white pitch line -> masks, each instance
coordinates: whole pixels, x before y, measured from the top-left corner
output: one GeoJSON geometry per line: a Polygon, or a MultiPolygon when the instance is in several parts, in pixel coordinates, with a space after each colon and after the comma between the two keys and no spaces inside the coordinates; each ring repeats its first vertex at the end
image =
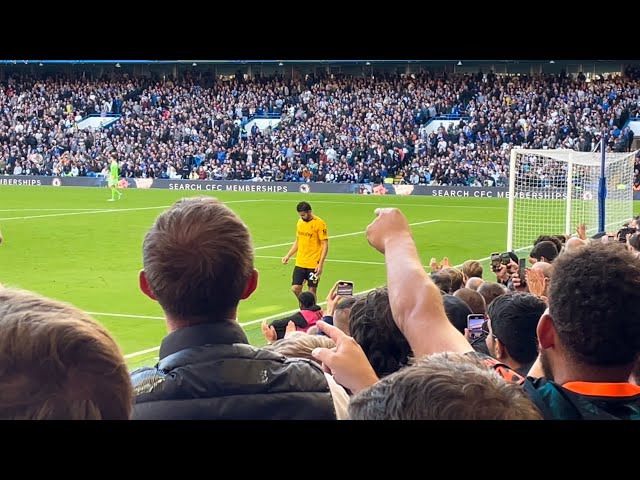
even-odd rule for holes
{"type": "Polygon", "coordinates": [[[445,219],[441,219],[440,221],[442,222],[457,223],[472,223],[491,224],[507,224],[507,222],[492,221],[470,220],[445,219]]]}
{"type": "Polygon", "coordinates": [[[22,208],[20,209],[0,209],[0,212],[10,212],[43,211],[88,211],[103,210],[99,208],[22,208]]]}
{"type": "MultiPolygon", "coordinates": [[[[16,217],[12,217],[0,218],[1,221],[16,220],[21,220],[39,218],[57,217],[77,215],[82,215],[102,213],[108,213],[121,212],[136,211],[158,209],[168,208],[172,205],[163,205],[165,206],[142,207],[135,208],[113,209],[92,210],[86,211],[76,211],[68,213],[51,214],[16,217]]],[[[250,200],[240,200],[224,202],[225,204],[234,203],[261,202],[265,200],[262,199],[254,199],[250,200]]]]}
{"type": "Polygon", "coordinates": [[[90,312],[86,312],[87,314],[92,315],[98,316],[121,317],[131,318],[148,319],[161,320],[165,320],[165,317],[152,316],[140,315],[134,315],[124,314],[112,313],[90,312]]]}
{"type": "MultiPolygon", "coordinates": [[[[357,235],[362,234],[367,232],[365,231],[360,231],[356,232],[349,233],[329,236],[329,240],[339,238],[357,235]]],[[[265,246],[255,247],[254,250],[259,250],[278,247],[283,246],[291,245],[294,243],[290,241],[290,242],[283,243],[265,246]]],[[[441,220],[431,220],[427,221],[411,223],[408,225],[413,226],[438,222],[441,220]]]]}
{"type": "MultiPolygon", "coordinates": [[[[362,261],[347,260],[333,259],[328,258],[324,261],[328,262],[349,263],[359,264],[376,265],[385,265],[385,262],[362,261]]],[[[277,256],[256,255],[255,258],[279,259],[283,257],[277,256]]],[[[295,257],[290,258],[293,260],[295,257]]]]}
{"type": "Polygon", "coordinates": [[[124,355],[125,360],[126,359],[152,352],[159,350],[160,346],[151,348],[145,350],[124,355]]]}
{"type": "MultiPolygon", "coordinates": [[[[381,208],[390,206],[409,207],[441,208],[462,208],[491,209],[495,209],[504,210],[504,207],[468,205],[450,205],[408,203],[404,204],[380,202],[364,202],[356,200],[351,202],[347,201],[313,200],[309,203],[330,204],[366,205],[374,205],[381,208]]],[[[271,199],[265,199],[264,202],[280,202],[295,203],[299,200],[271,199]]],[[[446,198],[444,197],[430,197],[433,198],[446,198]]],[[[462,197],[465,198],[474,198],[472,197],[462,197]]]]}

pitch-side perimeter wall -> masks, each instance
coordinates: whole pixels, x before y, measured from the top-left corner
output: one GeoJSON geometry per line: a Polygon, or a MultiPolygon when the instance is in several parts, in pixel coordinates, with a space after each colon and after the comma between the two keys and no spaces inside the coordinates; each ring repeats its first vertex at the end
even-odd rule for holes
{"type": "MultiPolygon", "coordinates": [[[[445,197],[474,198],[509,198],[508,188],[484,187],[438,186],[381,184],[377,185],[365,184],[277,182],[228,181],[147,179],[143,178],[120,179],[119,188],[130,188],[184,190],[208,192],[225,191],[291,193],[331,193],[377,195],[419,195],[445,197]]],[[[40,176],[0,176],[0,186],[9,185],[21,186],[86,187],[106,187],[106,179],[102,177],[62,177],[40,176]]],[[[558,189],[537,188],[529,192],[519,192],[519,198],[544,199],[564,199],[565,192],[558,189]]],[[[634,200],[640,200],[640,191],[634,191],[634,200]]],[[[585,192],[585,201],[596,197],[585,192]]]]}

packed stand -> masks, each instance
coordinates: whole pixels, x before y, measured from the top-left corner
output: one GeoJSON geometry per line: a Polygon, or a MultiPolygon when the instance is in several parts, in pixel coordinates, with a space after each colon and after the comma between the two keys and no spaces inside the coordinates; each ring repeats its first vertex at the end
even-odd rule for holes
{"type": "MultiPolygon", "coordinates": [[[[381,183],[387,177],[403,183],[437,185],[506,186],[508,181],[509,152],[513,148],[571,148],[585,152],[594,150],[603,129],[607,129],[609,151],[630,151],[634,132],[623,127],[628,119],[639,115],[637,72],[628,71],[626,76],[587,82],[585,77],[547,76],[445,75],[422,74],[366,77],[324,76],[287,79],[280,77],[246,79],[241,76],[224,81],[207,74],[160,81],[120,76],[113,80],[13,77],[3,84],[0,94],[0,174],[94,176],[107,174],[109,153],[117,152],[122,177],[265,181],[381,183]],[[89,114],[122,114],[120,121],[99,131],[79,130],[76,122],[89,114]],[[253,114],[272,113],[283,119],[275,129],[246,128],[253,114]],[[435,132],[427,133],[426,122],[440,115],[460,115],[469,119],[457,125],[444,120],[435,132]]],[[[532,175],[549,176],[549,172],[536,172],[532,175]]]]}

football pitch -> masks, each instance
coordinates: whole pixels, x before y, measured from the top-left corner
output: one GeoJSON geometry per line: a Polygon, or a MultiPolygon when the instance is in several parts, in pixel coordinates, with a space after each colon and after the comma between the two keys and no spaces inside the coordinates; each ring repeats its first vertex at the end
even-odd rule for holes
{"type": "Polygon", "coordinates": [[[160,341],[167,334],[161,308],[138,290],[138,273],[142,266],[142,240],[158,214],[184,196],[208,194],[217,197],[237,213],[249,227],[253,238],[259,281],[258,289],[250,298],[240,303],[238,318],[252,344],[264,345],[260,327],[262,319],[275,319],[297,310],[297,302],[290,290],[293,259],[285,266],[280,262],[294,241],[297,203],[303,200],[310,202],[314,213],[326,221],[329,229],[329,252],[318,291],[319,301],[323,302],[331,286],[339,279],[353,281],[357,293],[385,284],[384,257],[368,245],[364,232],[376,207],[393,206],[402,210],[409,220],[424,265],[428,265],[430,258],[448,256],[453,266],[469,259],[481,259],[490,279],[487,257],[492,253],[505,251],[507,223],[507,200],[413,196],[371,196],[319,194],[232,192],[198,192],[162,190],[126,190],[121,201],[107,203],[108,189],[2,186],[0,190],[0,229],[5,237],[0,249],[0,284],[31,290],[76,305],[105,325],[118,341],[132,368],[156,363],[160,341]]]}

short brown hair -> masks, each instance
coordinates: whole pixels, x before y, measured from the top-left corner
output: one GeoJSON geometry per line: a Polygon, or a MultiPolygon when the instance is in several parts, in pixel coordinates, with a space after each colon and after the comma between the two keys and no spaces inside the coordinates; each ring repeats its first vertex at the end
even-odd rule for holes
{"type": "Polygon", "coordinates": [[[454,267],[449,267],[442,270],[445,271],[450,275],[451,281],[451,288],[449,293],[453,293],[464,286],[463,272],[458,269],[454,267]]]}
{"type": "Polygon", "coordinates": [[[414,364],[388,376],[352,397],[349,404],[349,415],[352,420],[542,420],[540,413],[518,384],[507,382],[494,371],[481,364],[479,359],[463,354],[441,352],[419,359],[414,364]]]}
{"type": "Polygon", "coordinates": [[[474,277],[482,278],[483,272],[483,268],[479,261],[473,260],[469,260],[464,262],[462,266],[462,270],[463,274],[467,277],[467,279],[474,277]]]}
{"type": "Polygon", "coordinates": [[[151,291],[166,312],[180,319],[191,318],[222,318],[238,304],[253,271],[254,261],[252,241],[248,228],[234,212],[215,198],[200,196],[182,199],[159,216],[145,237],[143,245],[144,271],[151,291]]]}
{"type": "Polygon", "coordinates": [[[0,419],[26,419],[73,420],[102,419],[125,420],[130,417],[133,403],[132,385],[125,359],[115,341],[105,328],[86,314],[73,306],[43,297],[35,293],[3,287],[0,291],[0,393],[0,419]]]}
{"type": "Polygon", "coordinates": [[[461,288],[454,293],[454,296],[459,298],[465,302],[469,307],[474,314],[486,314],[486,303],[484,297],[476,291],[469,288],[461,288]]]}

